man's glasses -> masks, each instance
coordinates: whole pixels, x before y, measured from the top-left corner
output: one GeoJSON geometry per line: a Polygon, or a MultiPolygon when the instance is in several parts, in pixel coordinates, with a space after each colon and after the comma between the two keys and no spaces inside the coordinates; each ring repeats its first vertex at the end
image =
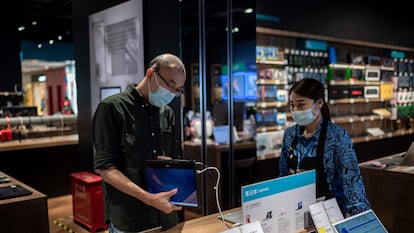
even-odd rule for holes
{"type": "Polygon", "coordinates": [[[184,91],[182,87],[178,89],[174,89],[167,81],[159,72],[156,72],[157,74],[163,81],[167,86],[170,92],[174,94],[175,94],[176,98],[177,97],[183,94],[184,91]]]}

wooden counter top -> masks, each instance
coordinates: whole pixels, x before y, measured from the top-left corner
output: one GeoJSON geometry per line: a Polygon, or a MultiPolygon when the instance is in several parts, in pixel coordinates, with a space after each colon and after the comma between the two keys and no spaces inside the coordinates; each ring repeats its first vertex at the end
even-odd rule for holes
{"type": "Polygon", "coordinates": [[[0,152],[7,151],[19,150],[50,147],[70,145],[75,145],[79,143],[79,139],[78,134],[74,134],[72,135],[59,136],[47,137],[36,138],[28,139],[24,139],[20,141],[18,140],[8,141],[4,142],[0,142],[0,152]]]}
{"type": "MultiPolygon", "coordinates": [[[[227,222],[224,224],[222,220],[218,219],[219,213],[215,213],[208,215],[193,219],[180,223],[176,226],[163,232],[168,233],[218,233],[223,232],[232,228],[233,228],[232,224],[227,222]]],[[[241,206],[230,210],[223,211],[223,214],[234,211],[241,210],[241,206]]],[[[294,233],[304,233],[308,232],[304,229],[294,233]]],[[[313,230],[309,231],[313,233],[313,230]]]]}
{"type": "Polygon", "coordinates": [[[2,232],[16,233],[27,232],[40,232],[49,233],[48,207],[47,204],[47,196],[3,172],[0,171],[0,175],[4,176],[10,179],[10,182],[0,184],[0,187],[3,187],[13,185],[19,185],[25,189],[32,192],[30,195],[10,198],[0,200],[0,217],[2,225],[2,232]]]}
{"type": "MultiPolygon", "coordinates": [[[[214,213],[209,215],[193,219],[183,222],[180,223],[176,226],[164,232],[167,233],[216,233],[228,230],[224,224],[222,220],[218,219],[218,213],[214,213]]],[[[225,211],[223,211],[223,214],[229,212],[231,212],[242,208],[240,207],[237,208],[225,211]]],[[[231,227],[231,223],[225,223],[230,227],[231,227]]]]}

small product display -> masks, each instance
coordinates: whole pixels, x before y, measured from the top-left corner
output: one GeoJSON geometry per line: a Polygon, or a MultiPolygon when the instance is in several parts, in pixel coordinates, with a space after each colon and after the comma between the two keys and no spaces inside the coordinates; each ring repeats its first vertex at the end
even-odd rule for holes
{"type": "Polygon", "coordinates": [[[31,195],[32,193],[32,192],[28,190],[17,184],[13,184],[15,185],[4,186],[6,187],[0,187],[0,200],[17,197],[31,195]]]}

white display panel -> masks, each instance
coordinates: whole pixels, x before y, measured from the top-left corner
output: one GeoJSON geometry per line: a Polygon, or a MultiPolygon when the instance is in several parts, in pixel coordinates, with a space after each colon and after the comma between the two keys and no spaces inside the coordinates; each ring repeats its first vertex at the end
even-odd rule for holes
{"type": "Polygon", "coordinates": [[[261,221],[262,227],[265,233],[295,232],[304,228],[304,217],[309,205],[315,203],[316,199],[316,174],[315,170],[311,170],[305,172],[278,178],[241,187],[242,196],[243,224],[251,222],[261,221]]]}

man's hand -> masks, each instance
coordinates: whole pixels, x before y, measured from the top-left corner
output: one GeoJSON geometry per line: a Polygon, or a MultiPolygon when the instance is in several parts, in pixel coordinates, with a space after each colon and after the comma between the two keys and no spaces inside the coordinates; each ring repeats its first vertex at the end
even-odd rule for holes
{"type": "Polygon", "coordinates": [[[167,214],[177,210],[181,210],[182,208],[181,206],[177,206],[170,203],[170,198],[178,192],[178,188],[176,188],[166,192],[162,192],[154,194],[150,194],[148,201],[146,203],[151,206],[160,210],[167,214]]]}
{"type": "Polygon", "coordinates": [[[157,159],[162,160],[172,160],[172,157],[166,156],[157,156],[157,159]]]}

